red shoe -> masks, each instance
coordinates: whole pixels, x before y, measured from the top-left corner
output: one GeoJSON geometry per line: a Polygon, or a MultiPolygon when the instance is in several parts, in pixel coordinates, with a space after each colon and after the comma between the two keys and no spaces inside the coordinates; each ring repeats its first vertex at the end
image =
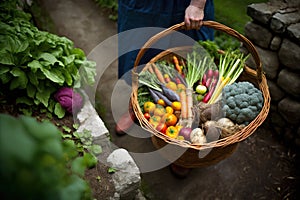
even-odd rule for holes
{"type": "Polygon", "coordinates": [[[175,164],[171,164],[170,167],[171,170],[174,175],[179,178],[183,178],[187,177],[187,176],[191,170],[191,169],[179,166],[175,164]]]}
{"type": "Polygon", "coordinates": [[[125,135],[127,130],[132,126],[135,120],[135,115],[131,109],[130,111],[122,115],[120,119],[118,121],[116,125],[115,130],[117,135],[125,135]]]}

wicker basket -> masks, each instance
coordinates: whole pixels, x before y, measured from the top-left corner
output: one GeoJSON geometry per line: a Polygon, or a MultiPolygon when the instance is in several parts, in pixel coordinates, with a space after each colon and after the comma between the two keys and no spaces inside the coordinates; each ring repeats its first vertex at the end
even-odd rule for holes
{"type": "MultiPolygon", "coordinates": [[[[158,40],[163,37],[175,31],[186,28],[185,27],[184,23],[177,24],[155,35],[148,40],[141,49],[138,54],[132,72],[133,76],[132,81],[132,86],[131,103],[135,114],[140,123],[140,126],[152,134],[152,144],[158,149],[160,149],[166,145],[174,145],[174,151],[178,150],[178,152],[184,152],[179,158],[174,160],[174,156],[171,152],[160,151],[163,157],[180,166],[188,168],[195,168],[215,164],[231,155],[236,149],[239,142],[244,140],[252,134],[263,122],[266,118],[268,114],[270,106],[270,96],[265,75],[263,74],[261,61],[257,52],[253,44],[245,37],[236,31],[226,26],[214,21],[204,21],[202,25],[225,33],[236,38],[241,41],[251,54],[256,64],[256,71],[246,66],[245,66],[242,74],[239,79],[248,81],[254,84],[261,90],[264,100],[263,106],[260,113],[258,115],[251,123],[241,130],[232,135],[231,136],[201,145],[194,145],[182,140],[172,139],[161,133],[151,126],[149,122],[145,119],[139,106],[137,97],[138,95],[138,86],[139,88],[137,67],[140,60],[148,48],[158,40]],[[207,156],[198,156],[203,154],[207,156]]],[[[188,47],[178,47],[164,51],[151,59],[145,68],[149,65],[161,59],[166,59],[174,54],[181,56],[190,51],[192,47],[188,47]]]]}

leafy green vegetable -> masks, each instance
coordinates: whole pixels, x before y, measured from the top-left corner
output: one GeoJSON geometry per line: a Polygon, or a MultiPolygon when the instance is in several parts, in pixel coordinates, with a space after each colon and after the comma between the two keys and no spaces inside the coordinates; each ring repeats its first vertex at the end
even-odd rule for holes
{"type": "Polygon", "coordinates": [[[51,107],[52,94],[58,89],[64,86],[80,88],[82,84],[87,85],[93,85],[95,80],[96,71],[95,67],[96,63],[87,59],[84,52],[80,48],[75,48],[72,41],[65,37],[60,37],[54,34],[40,30],[31,23],[31,15],[17,8],[16,0],[0,1],[0,83],[1,88],[5,87],[12,91],[18,91],[18,102],[30,106],[34,103],[37,106],[42,106],[48,108],[48,110],[63,117],[64,113],[57,107],[51,107]]]}

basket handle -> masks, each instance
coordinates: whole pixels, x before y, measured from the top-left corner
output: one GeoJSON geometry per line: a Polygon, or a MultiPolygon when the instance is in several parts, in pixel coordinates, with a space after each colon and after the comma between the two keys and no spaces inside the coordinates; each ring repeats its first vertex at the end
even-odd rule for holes
{"type": "MultiPolygon", "coordinates": [[[[258,80],[261,81],[262,79],[262,64],[259,56],[257,51],[251,41],[249,40],[238,32],[237,31],[222,24],[214,21],[203,21],[203,22],[202,26],[206,26],[206,27],[215,29],[216,30],[221,31],[230,35],[234,37],[243,43],[251,54],[256,64],[256,71],[258,80]]],[[[173,32],[173,31],[177,31],[183,29],[187,28],[186,27],[184,22],[181,23],[177,24],[176,24],[158,33],[150,38],[143,46],[138,53],[135,61],[134,64],[133,72],[136,72],[137,68],[138,65],[143,55],[144,55],[148,48],[149,48],[157,41],[161,38],[173,32]]]]}

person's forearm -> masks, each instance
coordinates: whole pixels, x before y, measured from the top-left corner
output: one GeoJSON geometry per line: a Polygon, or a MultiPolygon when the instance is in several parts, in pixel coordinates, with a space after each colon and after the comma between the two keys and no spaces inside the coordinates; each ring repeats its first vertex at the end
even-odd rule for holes
{"type": "Polygon", "coordinates": [[[204,9],[206,1],[207,0],[191,0],[190,5],[195,6],[201,9],[204,9]]]}

